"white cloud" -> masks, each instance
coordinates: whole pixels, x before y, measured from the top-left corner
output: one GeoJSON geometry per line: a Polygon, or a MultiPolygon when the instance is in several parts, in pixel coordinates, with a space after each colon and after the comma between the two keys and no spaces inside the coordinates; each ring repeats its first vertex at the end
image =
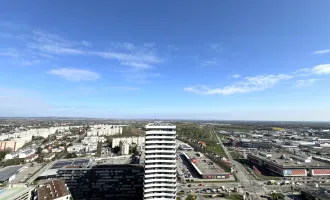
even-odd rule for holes
{"type": "Polygon", "coordinates": [[[320,55],[330,53],[330,49],[323,49],[325,50],[320,50],[313,52],[313,54],[317,54],[320,55]]]}
{"type": "Polygon", "coordinates": [[[231,76],[234,78],[240,78],[242,76],[238,74],[235,74],[231,76]]]}
{"type": "Polygon", "coordinates": [[[116,60],[120,62],[120,64],[133,67],[134,68],[151,68],[153,64],[156,64],[160,62],[160,59],[156,56],[155,56],[151,53],[129,53],[109,52],[94,52],[91,54],[97,55],[106,59],[111,59],[116,60]]]}
{"type": "Polygon", "coordinates": [[[38,50],[42,52],[58,55],[82,55],[87,53],[79,47],[79,45],[83,45],[84,44],[78,42],[66,40],[55,34],[45,32],[45,31],[36,30],[34,31],[33,32],[33,42],[28,43],[28,48],[38,50]]]}
{"type": "Polygon", "coordinates": [[[218,64],[217,60],[215,59],[211,59],[213,60],[205,60],[199,65],[204,66],[210,66],[218,64]]]}
{"type": "Polygon", "coordinates": [[[137,91],[141,89],[135,87],[121,86],[112,86],[108,88],[113,89],[124,90],[133,91],[137,91]]]}
{"type": "Polygon", "coordinates": [[[311,71],[313,73],[319,75],[326,74],[330,74],[330,64],[320,64],[322,65],[318,65],[312,68],[311,71]]]}
{"type": "Polygon", "coordinates": [[[296,81],[293,87],[299,88],[304,87],[308,87],[313,85],[317,80],[318,79],[308,79],[304,80],[296,80],[296,81]]]}
{"type": "Polygon", "coordinates": [[[221,44],[215,43],[211,43],[213,44],[209,44],[209,47],[214,50],[217,50],[221,49],[221,44]]]}
{"type": "Polygon", "coordinates": [[[83,41],[81,42],[84,46],[88,47],[91,46],[91,43],[87,41],[83,41]]]}
{"type": "Polygon", "coordinates": [[[251,77],[245,77],[242,81],[234,83],[231,85],[226,86],[222,88],[211,88],[204,85],[199,85],[191,87],[187,87],[183,90],[187,92],[192,92],[196,93],[209,95],[216,94],[226,95],[230,95],[238,93],[246,93],[258,91],[262,91],[273,87],[281,81],[287,80],[292,78],[292,76],[284,74],[280,74],[278,75],[263,75],[251,77]]]}
{"type": "Polygon", "coordinates": [[[66,79],[70,81],[91,81],[96,80],[99,78],[99,74],[98,73],[83,69],[69,68],[58,68],[60,69],[56,69],[48,71],[47,73],[54,75],[56,75],[66,79]]]}

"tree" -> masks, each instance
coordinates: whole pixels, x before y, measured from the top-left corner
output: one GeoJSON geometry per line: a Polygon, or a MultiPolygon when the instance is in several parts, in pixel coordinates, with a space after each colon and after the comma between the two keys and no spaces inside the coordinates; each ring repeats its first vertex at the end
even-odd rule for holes
{"type": "Polygon", "coordinates": [[[78,156],[77,157],[76,153],[69,153],[64,157],[67,158],[77,158],[78,156]]]}

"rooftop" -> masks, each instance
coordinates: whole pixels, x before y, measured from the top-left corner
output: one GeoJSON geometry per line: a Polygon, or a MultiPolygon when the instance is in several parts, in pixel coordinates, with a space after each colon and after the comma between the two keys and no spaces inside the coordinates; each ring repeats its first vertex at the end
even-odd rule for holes
{"type": "Polygon", "coordinates": [[[320,188],[316,190],[306,189],[302,190],[302,193],[306,193],[315,197],[320,200],[329,200],[330,198],[330,191],[323,188],[320,188]]]}
{"type": "Polygon", "coordinates": [[[53,180],[49,182],[47,182],[39,186],[38,191],[38,199],[49,200],[58,198],[66,196],[70,194],[67,187],[66,186],[64,181],[62,180],[53,180]]]}
{"type": "Polygon", "coordinates": [[[195,163],[192,162],[193,166],[199,170],[195,169],[202,175],[221,173],[225,173],[225,171],[216,164],[209,159],[210,158],[205,157],[202,153],[193,151],[187,151],[182,154],[185,154],[187,159],[197,159],[197,162],[195,163]]]}
{"type": "Polygon", "coordinates": [[[10,166],[0,169],[0,182],[4,182],[8,180],[9,178],[15,174],[16,174],[24,167],[22,166],[10,166]]]}
{"type": "Polygon", "coordinates": [[[26,192],[29,192],[35,188],[33,187],[27,187],[23,185],[16,185],[13,187],[7,187],[1,190],[0,191],[0,199],[16,199],[14,198],[26,192]]]}
{"type": "Polygon", "coordinates": [[[169,126],[174,127],[176,126],[170,123],[166,122],[157,121],[157,122],[150,123],[146,125],[146,127],[151,126],[169,126]]]}
{"type": "Polygon", "coordinates": [[[330,161],[322,161],[321,159],[317,159],[317,157],[309,157],[302,155],[297,155],[286,152],[264,152],[260,151],[258,152],[254,152],[250,154],[251,156],[251,154],[259,159],[271,162],[275,164],[280,165],[284,167],[288,166],[292,167],[293,166],[301,167],[306,166],[330,166],[330,161]]]}

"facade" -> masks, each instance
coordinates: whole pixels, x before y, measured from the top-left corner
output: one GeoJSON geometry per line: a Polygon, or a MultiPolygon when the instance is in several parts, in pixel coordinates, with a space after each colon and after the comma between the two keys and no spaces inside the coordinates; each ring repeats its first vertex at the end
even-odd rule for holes
{"type": "Polygon", "coordinates": [[[123,137],[121,138],[113,138],[112,141],[112,148],[116,148],[115,147],[120,145],[120,142],[125,142],[129,144],[129,145],[136,144],[140,146],[142,146],[143,145],[145,141],[145,137],[123,137]]]}
{"type": "Polygon", "coordinates": [[[129,144],[128,144],[125,142],[120,142],[120,146],[118,147],[120,147],[120,151],[121,155],[128,155],[129,153],[129,144]]]}
{"type": "Polygon", "coordinates": [[[288,177],[305,176],[325,176],[330,177],[330,161],[326,161],[318,157],[308,158],[303,158],[296,155],[290,155],[286,154],[286,155],[277,156],[273,154],[255,153],[253,154],[251,153],[247,155],[247,159],[256,167],[260,167],[267,170],[272,172],[280,176],[288,177]]]}
{"type": "Polygon", "coordinates": [[[144,188],[144,200],[153,200],[160,199],[165,200],[176,199],[177,186],[176,155],[176,126],[168,123],[156,122],[145,126],[146,133],[145,138],[145,165],[144,188]]]}
{"type": "Polygon", "coordinates": [[[87,136],[109,136],[118,134],[122,134],[123,127],[116,125],[106,125],[100,124],[102,125],[95,125],[91,126],[91,131],[87,132],[87,136]]]}
{"type": "Polygon", "coordinates": [[[57,178],[64,180],[68,187],[72,195],[73,199],[80,199],[91,200],[95,199],[124,200],[132,200],[130,199],[138,200],[142,199],[143,189],[143,181],[144,169],[142,165],[122,164],[117,164],[111,165],[103,164],[101,165],[96,165],[91,168],[82,168],[72,167],[60,168],[57,173],[57,178]]]}
{"type": "Polygon", "coordinates": [[[11,149],[13,151],[18,151],[16,150],[22,147],[22,144],[18,142],[14,141],[0,141],[0,151],[4,151],[8,149],[11,149]]]}
{"type": "Polygon", "coordinates": [[[306,200],[329,200],[330,198],[330,190],[328,190],[324,188],[319,188],[313,189],[309,188],[311,189],[305,189],[301,190],[301,199],[306,200]]]}

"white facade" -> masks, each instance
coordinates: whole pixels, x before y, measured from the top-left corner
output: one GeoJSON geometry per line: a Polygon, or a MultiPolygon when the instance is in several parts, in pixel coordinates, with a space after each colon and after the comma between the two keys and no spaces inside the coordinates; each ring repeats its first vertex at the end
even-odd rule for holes
{"type": "Polygon", "coordinates": [[[74,145],[68,147],[67,150],[69,153],[76,153],[82,151],[84,151],[86,147],[87,146],[85,146],[80,143],[76,144],[72,144],[74,145]]]}
{"type": "Polygon", "coordinates": [[[120,146],[119,144],[121,155],[128,155],[129,153],[129,144],[125,142],[120,142],[120,146]]]}
{"type": "Polygon", "coordinates": [[[129,145],[133,144],[137,144],[137,145],[141,146],[143,145],[145,141],[145,137],[124,137],[120,138],[113,138],[112,141],[112,148],[116,148],[114,147],[119,146],[120,142],[125,142],[129,144],[129,145]]]}
{"type": "Polygon", "coordinates": [[[87,131],[87,136],[108,136],[113,135],[122,134],[122,127],[117,125],[107,125],[99,124],[101,125],[97,125],[91,126],[91,129],[88,133],[87,131]]]}
{"type": "Polygon", "coordinates": [[[176,179],[177,175],[176,166],[176,126],[168,123],[155,122],[150,124],[146,125],[145,148],[145,166],[144,189],[144,200],[172,200],[176,199],[177,185],[176,179]]]}

